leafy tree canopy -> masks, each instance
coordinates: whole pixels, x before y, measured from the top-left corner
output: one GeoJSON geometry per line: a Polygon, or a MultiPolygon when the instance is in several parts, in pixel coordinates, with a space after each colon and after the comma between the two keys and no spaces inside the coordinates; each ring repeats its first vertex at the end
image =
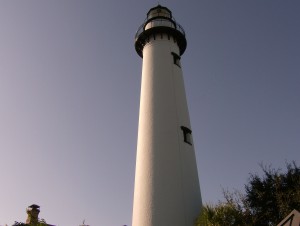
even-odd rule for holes
{"type": "Polygon", "coordinates": [[[216,205],[204,205],[196,222],[196,226],[235,226],[256,225],[265,226],[276,225],[290,213],[293,209],[300,210],[300,169],[295,162],[286,164],[286,172],[284,172],[280,169],[274,169],[261,165],[263,176],[261,177],[257,174],[251,174],[247,184],[245,186],[245,194],[237,191],[233,192],[224,191],[225,202],[220,202],[216,205]]]}

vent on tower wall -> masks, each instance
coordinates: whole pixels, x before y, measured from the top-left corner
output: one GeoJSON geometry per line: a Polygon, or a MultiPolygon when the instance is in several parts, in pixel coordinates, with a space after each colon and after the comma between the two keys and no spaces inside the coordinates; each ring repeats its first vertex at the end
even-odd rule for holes
{"type": "Polygon", "coordinates": [[[173,55],[173,60],[174,64],[178,66],[179,67],[181,67],[180,61],[181,57],[175,53],[174,52],[170,53],[173,55]]]}
{"type": "Polygon", "coordinates": [[[182,132],[183,130],[184,142],[189,144],[192,145],[192,138],[191,134],[192,132],[189,128],[182,126],[181,125],[182,132]]]}

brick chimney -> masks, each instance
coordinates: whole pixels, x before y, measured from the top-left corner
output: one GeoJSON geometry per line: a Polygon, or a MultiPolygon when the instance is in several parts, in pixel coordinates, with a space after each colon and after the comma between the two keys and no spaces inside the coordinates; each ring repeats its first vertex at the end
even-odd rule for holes
{"type": "Polygon", "coordinates": [[[37,226],[38,222],[38,217],[40,210],[40,206],[39,206],[35,204],[34,204],[30,206],[26,209],[27,214],[28,214],[26,222],[26,224],[29,224],[31,226],[37,226]]]}

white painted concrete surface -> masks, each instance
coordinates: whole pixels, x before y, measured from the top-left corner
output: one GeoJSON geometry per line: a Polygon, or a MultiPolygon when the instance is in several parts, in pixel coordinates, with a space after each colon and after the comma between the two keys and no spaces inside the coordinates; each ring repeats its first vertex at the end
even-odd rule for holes
{"type": "Polygon", "coordinates": [[[181,126],[191,129],[182,73],[181,68],[174,64],[172,52],[179,55],[179,48],[173,38],[169,40],[167,35],[157,35],[155,39],[152,37],[149,43],[146,44],[143,50],[143,60],[142,77],[138,136],[134,196],[133,219],[132,226],[192,226],[199,213],[201,205],[201,199],[194,147],[194,146],[184,142],[183,132],[181,126]]]}

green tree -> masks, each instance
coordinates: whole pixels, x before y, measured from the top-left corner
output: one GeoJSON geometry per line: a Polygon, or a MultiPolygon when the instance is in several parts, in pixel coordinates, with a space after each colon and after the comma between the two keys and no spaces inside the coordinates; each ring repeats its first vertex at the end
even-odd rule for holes
{"type": "Polygon", "coordinates": [[[254,225],[276,225],[287,215],[294,209],[300,210],[300,169],[294,161],[293,163],[286,164],[287,172],[282,173],[280,169],[276,170],[269,168],[261,166],[261,167],[265,175],[261,178],[256,174],[251,175],[248,183],[245,187],[246,194],[245,195],[245,204],[247,204],[252,216],[252,220],[254,225]]]}
{"type": "Polygon", "coordinates": [[[227,203],[220,203],[215,206],[213,206],[207,205],[202,208],[200,216],[197,220],[196,226],[223,226],[232,225],[236,226],[241,225],[246,225],[246,222],[244,221],[243,212],[240,210],[234,205],[227,203]]]}
{"type": "Polygon", "coordinates": [[[251,225],[248,220],[251,220],[249,214],[249,210],[246,209],[244,203],[244,195],[238,191],[234,191],[233,193],[223,190],[223,193],[225,200],[224,202],[219,201],[217,205],[204,205],[199,216],[196,221],[196,226],[242,226],[251,225]]]}
{"type": "Polygon", "coordinates": [[[263,173],[262,177],[256,174],[251,174],[247,184],[245,186],[245,193],[237,192],[231,192],[225,191],[224,194],[225,202],[218,201],[220,202],[216,205],[204,205],[196,222],[196,226],[252,226],[256,225],[265,226],[276,225],[294,209],[300,210],[300,169],[295,162],[286,164],[287,171],[283,173],[281,169],[274,170],[269,167],[261,166],[263,173]]]}

